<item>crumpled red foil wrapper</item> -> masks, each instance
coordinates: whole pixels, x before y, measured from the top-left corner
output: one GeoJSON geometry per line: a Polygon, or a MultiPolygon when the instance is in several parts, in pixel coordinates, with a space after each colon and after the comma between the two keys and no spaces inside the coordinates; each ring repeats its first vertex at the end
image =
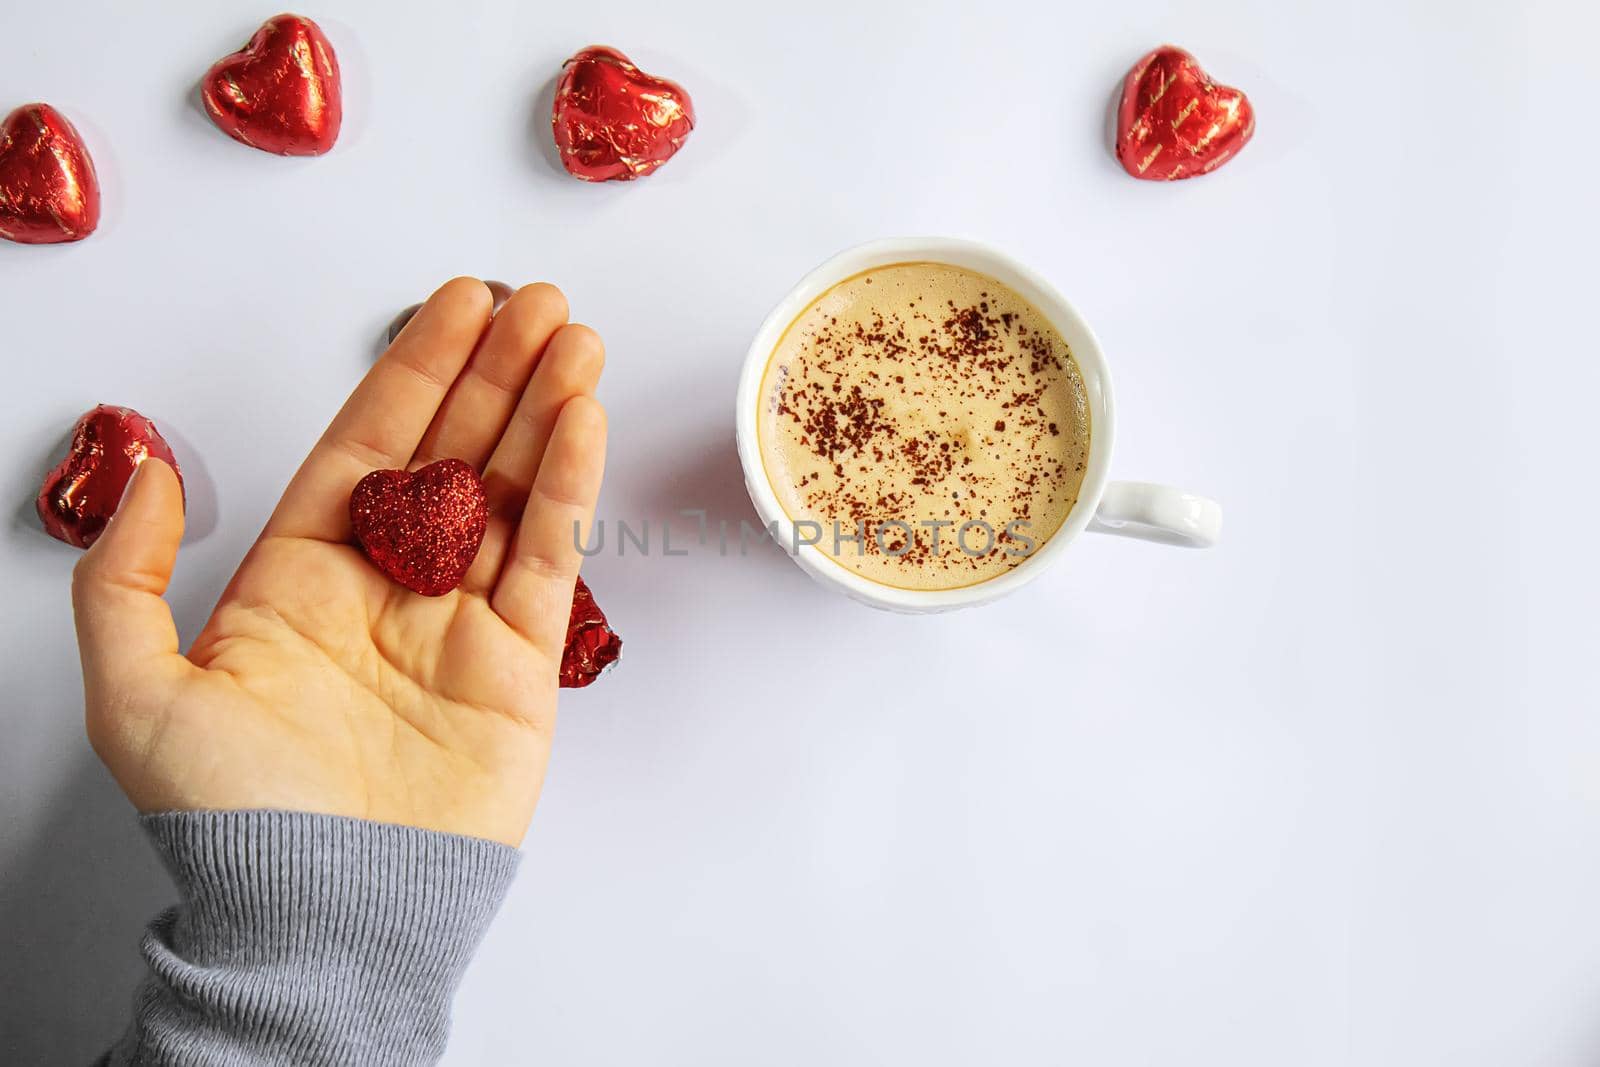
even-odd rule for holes
{"type": "Polygon", "coordinates": [[[1146,54],[1125,77],[1119,103],[1115,155],[1129,175],[1144,180],[1173,181],[1209,174],[1233,158],[1250,140],[1256,128],[1253,107],[1243,91],[1215,82],[1200,66],[1194,55],[1168,44],[1146,54]]]}
{"type": "Polygon", "coordinates": [[[342,83],[335,51],[320,27],[311,19],[292,14],[280,14],[263,23],[242,50],[217,60],[201,81],[201,99],[208,115],[219,128],[239,142],[269,153],[290,156],[315,156],[329,152],[337,141],[342,122],[342,83]]]}
{"type": "Polygon", "coordinates": [[[676,153],[696,124],[692,102],[686,90],[672,81],[645,74],[621,52],[605,46],[589,46],[566,61],[556,90],[552,118],[555,140],[564,168],[584,181],[632,180],[652,173],[676,153]]]}
{"type": "Polygon", "coordinates": [[[119,506],[128,483],[138,466],[151,456],[167,462],[182,481],[182,475],[171,448],[149,419],[126,407],[99,405],[79,418],[74,427],[67,457],[47,474],[36,499],[36,510],[47,534],[76,547],[88,549],[98,538],[119,506]]]}
{"type": "Polygon", "coordinates": [[[23,244],[48,244],[78,241],[92,233],[99,223],[101,207],[100,189],[91,156],[75,127],[49,104],[35,103],[14,108],[0,124],[0,238],[23,244]]]}
{"type": "Polygon", "coordinates": [[[563,688],[581,688],[589,685],[619,660],[623,640],[612,630],[584,580],[578,577],[570,615],[565,647],[559,674],[559,685],[563,688]]]}

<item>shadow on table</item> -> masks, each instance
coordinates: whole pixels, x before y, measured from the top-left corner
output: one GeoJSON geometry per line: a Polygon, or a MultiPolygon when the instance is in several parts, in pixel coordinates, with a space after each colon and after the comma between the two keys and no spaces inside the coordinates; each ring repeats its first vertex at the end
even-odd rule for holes
{"type": "Polygon", "coordinates": [[[527,119],[526,142],[533,147],[533,158],[529,161],[542,171],[548,171],[549,175],[567,178],[566,171],[553,135],[552,118],[554,101],[561,74],[558,70],[544,81],[531,96],[531,106],[527,119]]]}
{"type": "Polygon", "coordinates": [[[134,812],[108,775],[88,754],[63,782],[38,833],[4,858],[0,873],[0,1063],[25,1065],[87,1064],[110,1046],[129,1022],[134,987],[144,971],[137,944],[145,923],[176,899],[171,883],[136,825],[134,812]]]}
{"type": "MultiPolygon", "coordinates": [[[[733,434],[728,432],[682,441],[663,448],[662,455],[669,458],[633,491],[642,514],[672,527],[672,545],[699,557],[722,557],[731,565],[788,570],[783,550],[770,540],[760,536],[762,525],[744,485],[744,476],[733,434]],[[741,527],[748,542],[741,547],[741,527]]],[[[608,542],[607,551],[615,555],[615,545],[608,542]]],[[[614,542],[617,536],[613,531],[607,535],[614,542]]]]}

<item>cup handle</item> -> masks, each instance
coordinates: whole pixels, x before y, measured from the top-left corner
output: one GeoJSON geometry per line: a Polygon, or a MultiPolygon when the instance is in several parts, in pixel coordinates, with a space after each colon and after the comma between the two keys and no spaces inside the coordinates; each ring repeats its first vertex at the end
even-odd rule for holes
{"type": "Polygon", "coordinates": [[[1166,486],[1143,482],[1113,481],[1107,485],[1095,514],[1087,528],[1095,531],[1185,547],[1202,548],[1215,546],[1220,534],[1222,519],[1220,506],[1211,499],[1194,495],[1166,486]]]}

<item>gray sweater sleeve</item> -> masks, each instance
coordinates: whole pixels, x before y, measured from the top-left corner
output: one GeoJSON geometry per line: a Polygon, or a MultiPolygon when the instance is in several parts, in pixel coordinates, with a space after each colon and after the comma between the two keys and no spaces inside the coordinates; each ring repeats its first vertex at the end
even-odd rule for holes
{"type": "Polygon", "coordinates": [[[518,851],[479,839],[340,817],[273,811],[169,813],[142,817],[141,822],[178,886],[181,903],[154,919],[140,945],[151,971],[135,997],[135,1021],[120,1043],[100,1062],[106,1065],[398,1065],[433,1064],[443,1052],[453,991],[515,874],[518,851]]]}

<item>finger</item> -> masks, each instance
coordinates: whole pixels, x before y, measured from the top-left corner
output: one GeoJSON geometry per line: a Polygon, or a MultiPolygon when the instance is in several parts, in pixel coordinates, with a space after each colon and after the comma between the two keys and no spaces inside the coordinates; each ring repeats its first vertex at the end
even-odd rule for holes
{"type": "Polygon", "coordinates": [[[565,297],[555,286],[541,283],[519,289],[496,314],[464,373],[457,379],[412,458],[412,466],[419,467],[442,458],[458,458],[481,470],[510,419],[530,379],[536,363],[552,336],[567,320],[568,309],[565,297]]]}
{"type": "Polygon", "coordinates": [[[465,582],[470,589],[486,590],[498,576],[560,411],[573,397],[594,394],[605,360],[604,346],[598,334],[588,327],[575,324],[560,328],[549,343],[518,406],[486,466],[483,480],[489,500],[491,519],[480,554],[465,582]]]}
{"type": "Polygon", "coordinates": [[[550,340],[546,350],[486,466],[483,478],[492,509],[516,516],[534,481],[559,414],[573,397],[595,392],[604,366],[605,348],[596,331],[578,323],[561,327],[550,340]]]}
{"type": "Polygon", "coordinates": [[[507,623],[556,661],[560,659],[576,578],[582,557],[577,545],[586,543],[603,475],[606,435],[606,416],[603,407],[591,396],[581,395],[569,400],[559,413],[528,499],[512,551],[492,595],[491,606],[507,623]]]}
{"type": "Polygon", "coordinates": [[[159,459],[147,459],[137,467],[113,519],[74,568],[72,594],[88,707],[92,710],[111,708],[121,703],[118,694],[153,670],[178,665],[179,638],[165,596],[184,529],[183,491],[173,469],[159,459]]]}
{"type": "Polygon", "coordinates": [[[266,528],[267,536],[297,536],[342,542],[348,535],[348,496],[355,483],[373,469],[406,467],[444,398],[469,359],[490,318],[492,298],[482,281],[457,277],[436,291],[355,389],[290,484],[266,528]]]}

